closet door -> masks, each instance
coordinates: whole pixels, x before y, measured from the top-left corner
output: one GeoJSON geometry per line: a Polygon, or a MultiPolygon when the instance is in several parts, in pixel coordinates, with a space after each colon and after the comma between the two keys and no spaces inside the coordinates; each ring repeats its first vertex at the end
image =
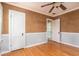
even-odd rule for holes
{"type": "Polygon", "coordinates": [[[16,50],[17,49],[24,48],[25,44],[25,34],[24,36],[25,32],[25,13],[20,12],[13,10],[9,10],[9,27],[10,41],[10,46],[11,50],[16,50]]]}

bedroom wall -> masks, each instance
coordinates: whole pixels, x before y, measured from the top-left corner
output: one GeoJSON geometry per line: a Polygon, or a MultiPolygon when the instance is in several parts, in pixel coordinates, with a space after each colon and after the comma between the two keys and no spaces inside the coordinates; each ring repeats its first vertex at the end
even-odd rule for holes
{"type": "Polygon", "coordinates": [[[79,47],[79,10],[75,10],[77,11],[73,11],[60,16],[61,20],[61,41],[67,44],[77,47],[79,47]]]}
{"type": "Polygon", "coordinates": [[[31,47],[31,46],[40,44],[45,43],[47,42],[46,33],[46,18],[50,18],[53,19],[53,18],[46,15],[45,15],[38,13],[28,10],[18,7],[14,6],[4,3],[2,3],[3,7],[3,22],[2,26],[3,24],[2,29],[2,39],[4,40],[2,46],[2,53],[9,51],[10,44],[9,46],[8,42],[9,44],[9,24],[8,26],[9,19],[8,15],[9,11],[9,9],[18,11],[23,12],[26,14],[26,18],[24,19],[26,19],[25,26],[25,33],[26,31],[25,36],[26,47],[31,47]],[[6,45],[5,43],[6,41],[6,45]],[[7,37],[7,38],[6,39],[6,37],[7,37]],[[5,46],[6,46],[6,47],[5,48],[5,46]],[[9,48],[6,48],[7,47],[9,48]]]}
{"type": "Polygon", "coordinates": [[[61,16],[61,32],[79,32],[79,10],[75,10],[77,11],[70,12],[61,16]]]}
{"type": "Polygon", "coordinates": [[[3,7],[3,29],[2,34],[7,34],[8,32],[8,15],[9,9],[16,10],[21,12],[25,12],[26,14],[26,32],[46,32],[46,18],[52,18],[53,20],[53,18],[42,14],[38,13],[28,10],[24,9],[14,6],[4,3],[2,3],[3,7]]]}

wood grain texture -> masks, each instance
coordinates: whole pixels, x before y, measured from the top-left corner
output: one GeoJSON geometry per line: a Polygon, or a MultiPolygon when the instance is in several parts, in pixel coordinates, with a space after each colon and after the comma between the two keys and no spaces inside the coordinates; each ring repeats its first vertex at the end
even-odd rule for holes
{"type": "Polygon", "coordinates": [[[2,26],[2,32],[3,34],[7,34],[8,32],[8,14],[7,16],[8,12],[7,7],[2,6],[4,7],[3,10],[3,19],[2,23],[3,21],[2,26]],[[6,9],[6,10],[5,11],[5,9],[6,9]]]}
{"type": "Polygon", "coordinates": [[[73,11],[65,14],[61,16],[60,15],[61,21],[61,32],[79,32],[79,10],[75,10],[77,11],[73,11]]]}
{"type": "Polygon", "coordinates": [[[36,13],[32,12],[28,12],[28,14],[26,16],[26,32],[45,32],[46,30],[46,16],[36,13]]]}
{"type": "Polygon", "coordinates": [[[11,53],[4,54],[1,56],[79,56],[79,48],[75,48],[70,46],[58,43],[54,41],[49,41],[48,43],[36,46],[35,47],[27,48],[22,49],[10,52],[11,53]]]}
{"type": "Polygon", "coordinates": [[[2,3],[3,7],[3,27],[2,34],[8,34],[8,29],[9,31],[8,27],[9,29],[8,23],[9,19],[8,15],[9,11],[9,9],[18,11],[23,12],[26,14],[26,18],[25,16],[26,20],[25,22],[26,26],[26,28],[25,26],[26,30],[25,28],[26,32],[45,32],[46,30],[46,18],[50,18],[53,19],[53,18],[42,14],[38,13],[28,10],[21,8],[11,5],[4,3],[2,3]]]}

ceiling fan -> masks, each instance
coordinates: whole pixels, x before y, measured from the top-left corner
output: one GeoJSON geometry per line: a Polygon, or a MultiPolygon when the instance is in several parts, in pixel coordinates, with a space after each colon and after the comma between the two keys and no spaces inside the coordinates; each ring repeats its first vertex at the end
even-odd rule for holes
{"type": "MultiPolygon", "coordinates": [[[[59,6],[62,10],[66,10],[67,9],[62,3],[64,2],[51,2],[53,3],[49,3],[41,6],[41,7],[45,7],[51,5],[52,5],[52,7],[49,11],[50,14],[54,8],[59,8],[59,6]],[[61,3],[57,6],[58,5],[54,5],[58,3],[61,3]]],[[[54,12],[53,14],[55,14],[54,12]]]]}

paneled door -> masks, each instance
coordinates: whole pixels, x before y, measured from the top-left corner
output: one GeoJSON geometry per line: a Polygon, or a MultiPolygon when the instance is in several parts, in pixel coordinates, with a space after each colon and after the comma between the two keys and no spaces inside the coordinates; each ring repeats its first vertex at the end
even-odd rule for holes
{"type": "Polygon", "coordinates": [[[24,48],[25,44],[25,13],[13,10],[9,10],[9,35],[10,39],[9,37],[10,41],[10,48],[11,52],[13,50],[24,48]]]}
{"type": "Polygon", "coordinates": [[[60,36],[61,32],[60,34],[60,18],[53,20],[52,25],[52,39],[57,42],[60,42],[61,41],[60,36]]]}

